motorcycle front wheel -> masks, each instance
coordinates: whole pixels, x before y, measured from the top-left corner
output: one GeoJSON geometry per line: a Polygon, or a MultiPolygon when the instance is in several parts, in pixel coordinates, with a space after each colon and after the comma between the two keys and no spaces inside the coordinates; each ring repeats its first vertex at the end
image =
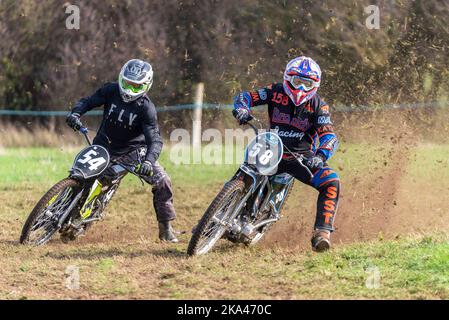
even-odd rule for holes
{"type": "Polygon", "coordinates": [[[240,180],[232,180],[226,184],[212,202],[199,222],[194,231],[188,247],[187,253],[191,256],[204,254],[211,250],[215,244],[223,235],[226,231],[229,223],[236,214],[235,209],[243,197],[243,193],[245,186],[244,182],[240,180]]]}
{"type": "Polygon", "coordinates": [[[58,229],[58,219],[69,207],[81,188],[80,182],[70,178],[66,178],[54,185],[40,200],[36,205],[28,217],[23,227],[20,239],[20,244],[42,245],[48,242],[58,229]]]}

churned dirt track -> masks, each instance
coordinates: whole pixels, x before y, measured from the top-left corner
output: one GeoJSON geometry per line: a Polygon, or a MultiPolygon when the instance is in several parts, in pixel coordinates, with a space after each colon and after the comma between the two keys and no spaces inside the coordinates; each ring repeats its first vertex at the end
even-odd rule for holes
{"type": "MultiPolygon", "coordinates": [[[[449,133],[445,121],[446,115],[441,116],[440,110],[392,110],[388,112],[380,111],[347,115],[337,115],[334,122],[341,141],[339,149],[330,164],[340,175],[342,188],[339,208],[335,222],[336,230],[332,238],[336,245],[382,238],[393,238],[411,234],[448,229],[444,221],[449,215],[444,209],[444,195],[448,190],[442,181],[424,181],[411,170],[412,163],[418,167],[431,165],[436,170],[447,170],[447,159],[442,158],[423,163],[420,154],[422,146],[431,145],[436,138],[449,133]],[[350,160],[357,157],[363,160],[356,162],[350,160]],[[349,159],[342,162],[341,158],[349,159]]],[[[309,241],[315,217],[317,191],[297,181],[284,209],[283,218],[270,231],[260,245],[266,248],[276,247],[309,250],[310,246],[309,241]]],[[[124,198],[119,191],[109,211],[114,215],[114,224],[97,223],[80,243],[102,243],[109,241],[132,241],[141,235],[148,234],[148,230],[156,237],[155,221],[151,205],[151,197],[124,198]],[[129,213],[130,208],[139,208],[143,206],[143,210],[129,213]],[[120,222],[121,212],[127,212],[126,217],[120,222]]],[[[218,183],[205,190],[194,190],[186,191],[182,185],[175,185],[175,200],[178,213],[177,228],[185,232],[181,237],[184,242],[188,242],[191,228],[200,217],[222,185],[218,183]],[[194,198],[188,192],[194,192],[194,198]]],[[[142,193],[140,186],[129,193],[142,193]]]]}
{"type": "MultiPolygon", "coordinates": [[[[405,172],[406,159],[391,159],[385,160],[388,164],[381,164],[376,168],[359,173],[366,176],[349,178],[342,177],[341,182],[342,188],[339,209],[335,219],[336,230],[333,235],[333,243],[347,243],[370,240],[385,234],[395,234],[397,226],[391,223],[393,219],[392,211],[398,203],[398,193],[402,178],[405,172]]],[[[275,244],[281,246],[298,247],[302,249],[308,249],[312,227],[314,222],[317,192],[309,187],[301,185],[298,181],[295,192],[290,195],[289,204],[284,213],[286,219],[278,224],[267,238],[265,243],[266,247],[275,244]]],[[[389,149],[388,154],[394,154],[395,146],[383,147],[389,149]]],[[[416,225],[420,225],[422,221],[415,221],[416,225]]],[[[408,214],[404,209],[403,215],[408,214]]]]}
{"type": "MultiPolygon", "coordinates": [[[[381,237],[394,237],[411,233],[447,229],[445,221],[449,216],[445,209],[445,195],[448,190],[443,180],[424,179],[410,167],[431,167],[436,171],[447,172],[447,158],[443,151],[439,158],[422,161],[421,148],[432,148],[433,143],[446,144],[449,136],[448,117],[444,109],[398,110],[334,114],[335,129],[340,139],[340,147],[330,164],[340,175],[342,188],[339,208],[335,222],[336,231],[333,236],[335,244],[369,240],[381,237]]],[[[77,243],[84,244],[102,243],[110,241],[132,241],[150,233],[156,238],[156,224],[152,207],[150,190],[134,185],[128,190],[120,189],[108,211],[109,216],[105,223],[98,223],[77,243]]],[[[309,241],[315,217],[317,192],[297,181],[284,208],[283,217],[270,231],[260,245],[267,248],[278,247],[309,249],[309,241]]],[[[186,188],[180,180],[174,184],[175,192],[175,204],[178,213],[177,228],[185,232],[181,237],[184,242],[188,242],[191,228],[201,216],[223,184],[218,182],[204,188],[186,188]]],[[[27,195],[28,202],[20,205],[31,208],[40,195],[36,190],[35,194],[27,195]]],[[[21,226],[14,226],[12,230],[17,234],[21,226]]]]}
{"type": "MultiPolygon", "coordinates": [[[[388,113],[378,112],[350,116],[349,118],[339,118],[341,124],[336,126],[342,141],[331,165],[340,175],[342,188],[339,208],[335,222],[336,230],[333,235],[334,244],[355,242],[383,238],[393,238],[416,233],[449,230],[444,221],[449,218],[449,213],[444,210],[445,204],[444,199],[448,189],[442,180],[424,183],[410,168],[412,162],[418,169],[431,165],[435,171],[448,169],[447,164],[449,153],[445,159],[444,154],[434,161],[421,163],[420,149],[430,146],[436,141],[440,142],[445,140],[448,132],[447,126],[444,122],[446,117],[440,110],[394,110],[388,113]],[[366,148],[360,147],[351,151],[363,154],[367,165],[355,165],[339,162],[339,152],[345,153],[349,147],[345,144],[349,140],[367,143],[366,148]]],[[[266,247],[278,246],[302,249],[310,249],[310,237],[315,217],[317,191],[296,181],[295,187],[284,210],[284,218],[271,231],[262,244],[266,247]]]]}

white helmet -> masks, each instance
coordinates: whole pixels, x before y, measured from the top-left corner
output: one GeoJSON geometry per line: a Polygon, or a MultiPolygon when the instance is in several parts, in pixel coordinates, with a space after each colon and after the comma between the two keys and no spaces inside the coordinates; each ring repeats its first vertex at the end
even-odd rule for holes
{"type": "Polygon", "coordinates": [[[321,82],[321,70],[318,64],[313,59],[304,56],[300,56],[290,61],[287,65],[284,74],[284,81],[283,86],[285,91],[295,105],[298,106],[313,98],[317,91],[321,82]]]}
{"type": "Polygon", "coordinates": [[[139,98],[145,94],[151,88],[153,81],[153,73],[152,66],[147,62],[143,61],[139,59],[132,59],[127,62],[122,68],[119,75],[118,81],[120,92],[121,97],[123,101],[127,103],[135,100],[139,98]]]}

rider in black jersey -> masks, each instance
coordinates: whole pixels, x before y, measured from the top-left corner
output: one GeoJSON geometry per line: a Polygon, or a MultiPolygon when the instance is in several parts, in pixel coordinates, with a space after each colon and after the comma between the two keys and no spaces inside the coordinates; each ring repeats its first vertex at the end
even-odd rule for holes
{"type": "MultiPolygon", "coordinates": [[[[173,193],[170,178],[157,161],[162,149],[163,143],[160,135],[155,107],[147,95],[153,81],[153,71],[150,64],[142,60],[134,59],[127,62],[122,68],[117,82],[105,84],[92,95],[78,101],[67,118],[68,125],[75,130],[79,130],[82,125],[80,118],[83,114],[96,107],[104,106],[103,118],[93,143],[104,146],[109,152],[112,159],[119,159],[136,168],[136,172],[147,182],[152,185],[153,203],[159,224],[159,238],[164,241],[178,242],[170,222],[176,218],[173,202],[173,193]]],[[[105,172],[105,176],[114,175],[111,165],[105,172]]]]}

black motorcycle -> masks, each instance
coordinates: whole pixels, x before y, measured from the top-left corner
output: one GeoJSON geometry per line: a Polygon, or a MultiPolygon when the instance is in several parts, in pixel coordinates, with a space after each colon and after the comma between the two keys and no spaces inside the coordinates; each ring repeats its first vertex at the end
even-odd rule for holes
{"type": "Polygon", "coordinates": [[[194,229],[187,251],[188,255],[199,255],[207,253],[222,237],[235,243],[243,243],[247,245],[252,245],[258,242],[274,223],[281,219],[281,210],[293,186],[294,178],[288,174],[275,175],[279,163],[282,159],[283,152],[292,154],[302,166],[306,168],[312,179],[314,174],[303,164],[304,157],[300,155],[295,155],[283,145],[282,141],[276,131],[266,131],[261,133],[253,124],[247,123],[252,127],[256,134],[246,148],[244,162],[231,179],[224,186],[212,202],[194,229]]]}
{"type": "Polygon", "coordinates": [[[88,135],[88,129],[82,126],[79,131],[84,135],[89,146],[83,149],[76,157],[68,177],[58,182],[41,198],[28,217],[23,227],[20,239],[21,244],[43,245],[48,242],[56,232],[60,232],[62,241],[66,243],[75,240],[78,236],[83,235],[93,222],[104,219],[104,211],[117,189],[123,177],[129,172],[134,173],[134,168],[115,160],[110,169],[114,171],[113,179],[105,179],[103,173],[111,162],[109,153],[105,148],[99,145],[92,145],[88,135]]]}

